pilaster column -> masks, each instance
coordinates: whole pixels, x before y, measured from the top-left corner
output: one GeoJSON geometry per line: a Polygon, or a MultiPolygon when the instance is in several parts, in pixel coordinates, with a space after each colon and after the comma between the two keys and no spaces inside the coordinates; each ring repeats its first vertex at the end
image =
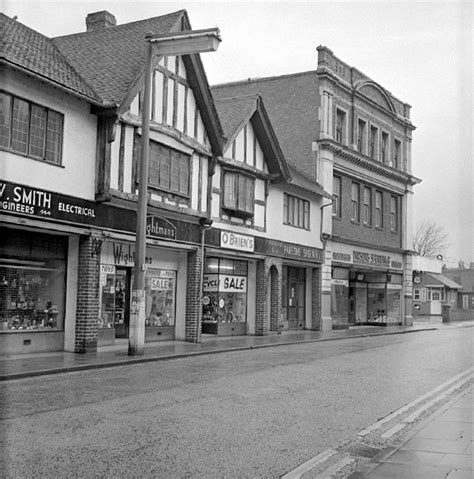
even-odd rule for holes
{"type": "Polygon", "coordinates": [[[202,315],[200,283],[201,273],[201,249],[188,252],[187,284],[186,297],[185,330],[185,341],[200,343],[201,341],[202,327],[202,315]]]}
{"type": "Polygon", "coordinates": [[[99,305],[100,254],[103,240],[98,233],[93,233],[89,236],[82,236],[79,240],[79,253],[78,272],[77,295],[76,325],[75,332],[75,353],[84,353],[97,352],[99,305]]]}

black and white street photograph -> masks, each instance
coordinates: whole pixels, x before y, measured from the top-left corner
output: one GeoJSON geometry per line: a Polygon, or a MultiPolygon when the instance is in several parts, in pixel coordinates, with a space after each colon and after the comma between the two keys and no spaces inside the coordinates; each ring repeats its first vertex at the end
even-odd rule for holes
{"type": "Polygon", "coordinates": [[[474,4],[466,0],[305,0],[182,0],[3,0],[0,17],[0,478],[11,479],[472,479],[474,475],[474,245],[473,90],[474,4]]]}

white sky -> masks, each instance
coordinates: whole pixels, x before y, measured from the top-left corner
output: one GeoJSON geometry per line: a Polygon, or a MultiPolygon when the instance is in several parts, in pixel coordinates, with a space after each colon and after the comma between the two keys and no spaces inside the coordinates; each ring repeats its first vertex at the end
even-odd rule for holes
{"type": "Polygon", "coordinates": [[[90,1],[3,0],[3,12],[10,16],[17,15],[20,22],[50,37],[85,31],[85,16],[89,13],[105,9],[114,14],[120,24],[187,9],[193,29],[217,27],[221,30],[222,42],[217,52],[202,55],[209,82],[213,84],[255,77],[270,76],[317,69],[317,45],[326,45],[343,61],[359,69],[388,90],[399,99],[412,105],[412,121],[417,128],[413,134],[413,173],[424,181],[415,187],[414,204],[415,223],[422,219],[433,219],[447,231],[451,245],[445,257],[448,262],[474,262],[473,131],[472,77],[473,73],[473,2],[455,0],[419,2],[415,1],[397,2],[384,0],[328,2],[314,0],[304,2],[256,1],[173,1],[122,0],[90,1]]]}

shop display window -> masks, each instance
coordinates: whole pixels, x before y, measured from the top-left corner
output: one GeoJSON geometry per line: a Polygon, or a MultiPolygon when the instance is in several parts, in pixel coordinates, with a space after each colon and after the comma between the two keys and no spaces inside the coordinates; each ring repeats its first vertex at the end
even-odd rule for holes
{"type": "Polygon", "coordinates": [[[15,332],[36,330],[41,331],[64,330],[66,284],[66,264],[67,238],[38,233],[33,234],[27,231],[0,229],[0,332],[15,332]]]}
{"type": "Polygon", "coordinates": [[[387,306],[386,299],[387,297],[384,283],[376,284],[378,283],[368,283],[367,303],[368,323],[387,323],[387,306]]]}
{"type": "Polygon", "coordinates": [[[401,324],[401,293],[402,293],[401,289],[387,289],[387,322],[393,324],[401,324]]]}
{"type": "Polygon", "coordinates": [[[146,272],[145,281],[145,304],[145,313],[146,317],[145,322],[145,327],[171,326],[175,326],[175,318],[176,278],[176,271],[149,268],[146,272]]]}
{"type": "Polygon", "coordinates": [[[331,296],[331,314],[334,326],[345,326],[348,324],[349,306],[349,270],[346,268],[342,268],[332,267],[331,296]]]}
{"type": "Polygon", "coordinates": [[[15,331],[28,330],[51,329],[62,330],[64,326],[65,271],[62,267],[43,268],[31,266],[21,266],[0,265],[0,312],[1,330],[15,331]]]}
{"type": "Polygon", "coordinates": [[[100,315],[98,323],[98,329],[107,328],[113,328],[115,320],[116,279],[115,266],[111,265],[101,265],[100,281],[101,289],[100,315]]]}
{"type": "Polygon", "coordinates": [[[246,323],[247,291],[247,262],[238,260],[232,260],[220,258],[208,258],[205,264],[203,283],[203,331],[217,333],[217,328],[205,328],[206,325],[231,324],[246,323]]]}

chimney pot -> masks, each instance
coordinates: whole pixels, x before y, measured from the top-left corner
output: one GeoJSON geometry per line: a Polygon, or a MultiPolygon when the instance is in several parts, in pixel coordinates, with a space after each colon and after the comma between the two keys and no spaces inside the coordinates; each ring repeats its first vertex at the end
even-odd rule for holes
{"type": "Polygon", "coordinates": [[[116,26],[117,22],[115,16],[108,12],[109,11],[104,11],[106,10],[88,14],[86,18],[86,28],[88,32],[90,31],[102,29],[104,28],[116,26]]]}

